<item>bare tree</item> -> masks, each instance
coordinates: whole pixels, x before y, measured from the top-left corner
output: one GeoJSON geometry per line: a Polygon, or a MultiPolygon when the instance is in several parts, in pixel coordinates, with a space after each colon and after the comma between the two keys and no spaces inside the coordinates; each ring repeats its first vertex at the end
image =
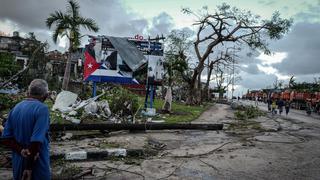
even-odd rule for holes
{"type": "Polygon", "coordinates": [[[227,64],[232,63],[232,58],[230,54],[230,49],[232,48],[226,48],[226,50],[225,52],[221,51],[220,55],[217,58],[210,61],[209,56],[208,59],[208,68],[206,84],[204,90],[206,93],[205,98],[208,100],[210,100],[210,90],[209,86],[211,78],[212,73],[214,68],[216,64],[216,63],[220,63],[227,64]]]}
{"type": "Polygon", "coordinates": [[[194,98],[197,90],[195,86],[198,76],[200,76],[204,66],[205,61],[214,48],[220,44],[229,42],[233,43],[244,44],[253,49],[261,49],[265,54],[270,54],[266,40],[267,38],[272,39],[280,39],[283,35],[287,33],[293,21],[280,18],[280,14],[277,12],[274,13],[270,20],[263,20],[257,15],[255,15],[248,11],[241,10],[235,7],[231,7],[225,3],[218,7],[217,11],[213,13],[209,13],[207,7],[203,7],[200,11],[195,12],[186,7],[182,11],[187,14],[194,15],[197,19],[194,25],[198,27],[194,44],[195,52],[198,60],[198,64],[192,74],[189,92],[189,97],[187,101],[188,104],[195,104],[199,103],[199,97],[194,98]],[[207,45],[203,51],[200,48],[204,45],[207,45]]]}
{"type": "Polygon", "coordinates": [[[220,62],[216,64],[215,65],[215,70],[214,72],[215,76],[213,80],[215,81],[216,85],[215,89],[219,94],[219,99],[222,99],[224,94],[226,90],[227,91],[229,86],[234,82],[237,82],[241,80],[241,78],[238,74],[237,76],[238,73],[233,73],[233,68],[231,64],[229,63],[220,62]]]}
{"type": "Polygon", "coordinates": [[[188,64],[187,59],[186,52],[190,47],[192,42],[189,39],[191,35],[185,31],[175,30],[173,30],[168,36],[166,40],[166,54],[164,63],[166,79],[168,87],[167,91],[166,92],[165,101],[163,106],[163,110],[167,111],[171,111],[172,91],[172,86],[175,84],[181,84],[181,81],[183,81],[182,75],[184,71],[188,70],[188,64]]]}

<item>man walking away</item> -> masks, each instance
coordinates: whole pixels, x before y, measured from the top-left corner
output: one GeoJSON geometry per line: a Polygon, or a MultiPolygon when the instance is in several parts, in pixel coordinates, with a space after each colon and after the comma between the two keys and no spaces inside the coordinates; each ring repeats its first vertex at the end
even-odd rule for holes
{"type": "Polygon", "coordinates": [[[278,106],[280,116],[281,115],[283,111],[284,101],[281,99],[279,99],[277,104],[278,106]]]}
{"type": "Polygon", "coordinates": [[[287,99],[285,103],[286,117],[288,115],[290,108],[290,103],[287,99]]]}
{"type": "Polygon", "coordinates": [[[271,98],[268,98],[267,101],[268,110],[270,113],[271,109],[271,106],[272,102],[271,98]]]}
{"type": "Polygon", "coordinates": [[[258,107],[258,96],[255,96],[255,106],[258,107]]]}
{"type": "Polygon", "coordinates": [[[276,109],[275,111],[276,107],[276,100],[272,100],[271,109],[272,107],[272,115],[275,114],[276,114],[276,109]]]}
{"type": "Polygon", "coordinates": [[[49,111],[47,106],[43,103],[48,95],[48,86],[47,82],[41,79],[35,79],[30,84],[28,88],[28,98],[17,104],[11,111],[6,122],[1,139],[2,143],[3,144],[9,147],[13,150],[12,157],[13,172],[14,180],[26,179],[29,180],[50,180],[49,144],[48,134],[49,126],[49,111]]]}

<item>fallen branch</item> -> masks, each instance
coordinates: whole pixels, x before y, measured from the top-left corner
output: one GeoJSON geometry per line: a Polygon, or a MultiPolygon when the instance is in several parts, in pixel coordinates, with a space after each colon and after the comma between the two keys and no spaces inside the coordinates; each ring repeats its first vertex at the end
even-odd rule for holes
{"type": "Polygon", "coordinates": [[[213,165],[206,162],[200,159],[198,159],[199,161],[206,165],[219,172],[219,170],[214,166],[213,165]]]}
{"type": "Polygon", "coordinates": [[[96,167],[93,167],[93,170],[95,168],[96,169],[107,170],[112,169],[113,170],[125,172],[133,174],[140,176],[143,180],[145,180],[145,176],[137,172],[129,171],[125,169],[121,169],[105,165],[106,168],[102,168],[98,167],[94,166],[96,167]]]}
{"type": "Polygon", "coordinates": [[[92,168],[88,170],[86,170],[78,174],[73,176],[72,179],[77,180],[75,179],[79,179],[84,176],[90,174],[92,174],[92,168]]]}
{"type": "MultiPolygon", "coordinates": [[[[106,173],[105,175],[109,175],[119,171],[118,167],[120,166],[118,164],[117,170],[113,171],[115,172],[106,173]]],[[[127,170],[131,168],[132,167],[133,167],[133,165],[128,167],[125,169],[122,170],[127,170]]]]}
{"type": "Polygon", "coordinates": [[[216,151],[220,149],[226,145],[232,142],[228,142],[226,143],[225,143],[218,147],[208,152],[200,154],[195,154],[180,156],[167,156],[165,157],[180,158],[187,158],[200,157],[205,156],[211,154],[216,151]]]}

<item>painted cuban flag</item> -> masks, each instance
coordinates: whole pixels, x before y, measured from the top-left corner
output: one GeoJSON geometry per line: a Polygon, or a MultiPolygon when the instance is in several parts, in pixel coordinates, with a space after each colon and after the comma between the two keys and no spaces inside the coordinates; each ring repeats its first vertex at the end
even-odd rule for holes
{"type": "Polygon", "coordinates": [[[84,54],[85,58],[84,67],[84,81],[103,82],[115,83],[120,84],[140,84],[133,78],[132,77],[132,73],[130,72],[123,72],[119,70],[111,70],[105,62],[98,63],[95,58],[95,52],[91,47],[87,48],[84,54]]]}

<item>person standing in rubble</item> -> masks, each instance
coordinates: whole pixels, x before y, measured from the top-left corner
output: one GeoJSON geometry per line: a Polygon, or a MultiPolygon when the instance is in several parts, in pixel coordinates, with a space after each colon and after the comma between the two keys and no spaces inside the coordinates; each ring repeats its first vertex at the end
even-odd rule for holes
{"type": "Polygon", "coordinates": [[[25,179],[29,180],[33,179],[38,180],[49,180],[50,178],[49,142],[49,138],[48,133],[50,121],[49,118],[49,109],[44,103],[48,95],[48,85],[46,81],[41,79],[35,79],[30,84],[28,88],[28,98],[17,104],[11,111],[5,124],[4,130],[0,140],[5,145],[13,150],[12,157],[13,175],[15,180],[25,179]]]}

